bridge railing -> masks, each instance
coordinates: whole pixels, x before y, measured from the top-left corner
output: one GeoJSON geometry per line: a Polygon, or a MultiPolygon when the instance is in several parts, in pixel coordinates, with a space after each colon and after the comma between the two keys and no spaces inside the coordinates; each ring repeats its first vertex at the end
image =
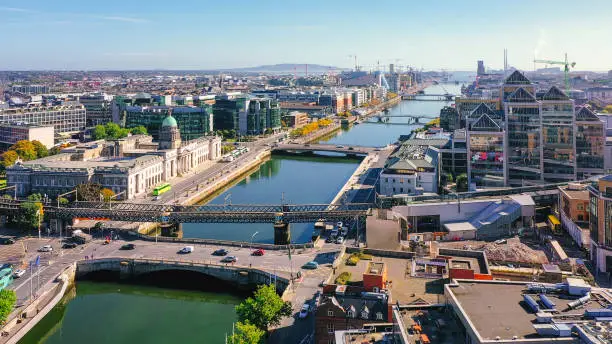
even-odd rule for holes
{"type": "Polygon", "coordinates": [[[204,245],[213,245],[228,246],[246,248],[260,248],[268,250],[287,250],[291,247],[292,250],[296,250],[309,249],[314,247],[313,242],[299,244],[283,245],[279,245],[264,243],[253,243],[245,241],[234,241],[210,239],[192,238],[178,238],[157,236],[157,240],[155,237],[139,233],[132,233],[140,239],[148,241],[153,241],[175,243],[195,244],[204,245]]]}

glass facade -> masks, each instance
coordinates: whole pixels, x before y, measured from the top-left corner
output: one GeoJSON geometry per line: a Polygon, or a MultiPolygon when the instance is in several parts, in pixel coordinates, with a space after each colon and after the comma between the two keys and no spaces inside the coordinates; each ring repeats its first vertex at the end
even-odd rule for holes
{"type": "Polygon", "coordinates": [[[575,180],[576,176],[575,166],[574,143],[574,106],[572,101],[568,99],[555,101],[542,100],[542,121],[544,177],[547,181],[556,182],[575,180]]]}
{"type": "Polygon", "coordinates": [[[239,131],[239,116],[242,111],[245,111],[246,105],[248,101],[246,97],[238,97],[231,99],[225,96],[221,96],[216,98],[215,104],[213,106],[213,113],[214,121],[213,119],[214,130],[234,130],[239,131]]]}
{"type": "Polygon", "coordinates": [[[584,179],[592,175],[603,174],[604,170],[604,152],[605,146],[604,123],[586,107],[583,107],[577,110],[575,123],[576,125],[576,147],[577,179],[584,179]]]}
{"type": "Polygon", "coordinates": [[[470,135],[470,141],[469,145],[470,149],[470,169],[470,183],[474,183],[479,187],[500,187],[505,185],[504,170],[504,154],[503,133],[484,133],[472,132],[470,135]]]}
{"type": "Polygon", "coordinates": [[[21,108],[0,109],[0,123],[10,123],[21,122],[43,126],[54,126],[55,134],[61,134],[76,133],[84,130],[86,123],[86,109],[80,104],[73,103],[54,106],[40,106],[21,108]]]}
{"type": "Polygon", "coordinates": [[[522,180],[531,180],[533,181],[542,179],[541,168],[541,136],[542,128],[540,118],[540,105],[534,101],[532,104],[525,103],[521,104],[514,104],[510,103],[506,104],[506,122],[508,141],[507,159],[510,181],[518,182],[522,180]]]}
{"type": "Polygon", "coordinates": [[[206,135],[210,133],[210,112],[205,108],[191,106],[187,107],[161,107],[127,107],[125,111],[126,119],[126,127],[130,128],[141,125],[145,126],[148,132],[155,140],[159,140],[159,132],[163,121],[166,117],[170,108],[172,108],[172,116],[176,119],[180,132],[181,140],[186,141],[193,140],[206,135]]]}

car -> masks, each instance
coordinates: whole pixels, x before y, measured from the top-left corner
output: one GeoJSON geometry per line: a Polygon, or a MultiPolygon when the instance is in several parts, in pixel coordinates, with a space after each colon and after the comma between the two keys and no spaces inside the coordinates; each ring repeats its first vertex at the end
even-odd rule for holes
{"type": "Polygon", "coordinates": [[[79,245],[77,243],[73,242],[65,242],[62,246],[62,248],[69,249],[75,248],[79,245]]]}
{"type": "Polygon", "coordinates": [[[14,278],[18,278],[22,276],[26,273],[26,270],[22,269],[16,269],[15,271],[14,269],[13,276],[14,278]]]}
{"type": "Polygon", "coordinates": [[[325,241],[327,243],[332,243],[334,240],[334,238],[330,236],[326,238],[325,241]]]}
{"type": "Polygon", "coordinates": [[[314,261],[310,261],[303,265],[303,268],[306,269],[317,269],[319,265],[318,263],[314,261]]]}
{"type": "Polygon", "coordinates": [[[302,307],[299,313],[299,318],[303,319],[307,317],[309,315],[310,311],[310,305],[306,303],[302,306],[302,307]]]}
{"type": "Polygon", "coordinates": [[[381,148],[375,148],[374,151],[381,151],[381,148]]]}
{"type": "Polygon", "coordinates": [[[180,254],[188,254],[193,252],[194,251],[194,247],[192,246],[186,246],[177,252],[180,254]]]}
{"type": "Polygon", "coordinates": [[[310,144],[304,144],[305,147],[310,147],[310,144]]]}
{"type": "Polygon", "coordinates": [[[265,254],[265,250],[262,249],[259,249],[255,250],[252,254],[252,255],[257,256],[263,256],[265,254]]]}
{"type": "Polygon", "coordinates": [[[37,250],[40,252],[52,252],[53,250],[52,246],[50,245],[45,245],[41,247],[37,250]]]}
{"type": "Polygon", "coordinates": [[[336,148],[341,148],[339,149],[346,148],[342,145],[337,145],[336,148]]]}
{"type": "Polygon", "coordinates": [[[152,199],[155,201],[157,201],[161,200],[161,196],[156,196],[152,199]]]}
{"type": "Polygon", "coordinates": [[[10,245],[15,243],[15,240],[12,238],[2,238],[0,239],[2,244],[5,245],[10,245]]]}
{"type": "Polygon", "coordinates": [[[354,147],[349,147],[348,150],[354,150],[354,147]]]}
{"type": "Polygon", "coordinates": [[[342,244],[344,242],[344,238],[343,236],[339,236],[336,240],[335,243],[338,244],[342,244]]]}
{"type": "Polygon", "coordinates": [[[226,256],[229,252],[228,250],[224,249],[217,249],[219,250],[215,250],[212,254],[216,256],[226,256]]]}
{"type": "Polygon", "coordinates": [[[228,263],[233,263],[237,262],[237,257],[233,256],[225,256],[221,261],[221,262],[228,263]]]}
{"type": "Polygon", "coordinates": [[[120,247],[121,250],[131,250],[135,249],[135,244],[129,243],[127,244],[125,244],[120,247]]]}
{"type": "Polygon", "coordinates": [[[343,222],[340,221],[336,223],[336,227],[341,228],[343,227],[343,222]]]}

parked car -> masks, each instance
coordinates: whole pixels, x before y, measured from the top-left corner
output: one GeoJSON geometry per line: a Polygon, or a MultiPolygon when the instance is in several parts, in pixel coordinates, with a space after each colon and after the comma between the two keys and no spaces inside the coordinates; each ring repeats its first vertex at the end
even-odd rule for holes
{"type": "Polygon", "coordinates": [[[75,248],[79,245],[77,243],[73,242],[65,242],[62,246],[62,248],[69,249],[75,248]]]}
{"type": "Polygon", "coordinates": [[[343,236],[339,236],[336,240],[335,243],[338,244],[342,244],[344,242],[344,238],[343,236]]]}
{"type": "Polygon", "coordinates": [[[299,318],[303,319],[307,317],[309,315],[310,311],[310,305],[306,303],[302,306],[302,307],[299,313],[299,318]]]}
{"type": "Polygon", "coordinates": [[[194,247],[192,246],[186,246],[184,247],[178,251],[178,253],[183,254],[188,254],[193,252],[194,251],[194,247]]]}
{"type": "Polygon", "coordinates": [[[310,261],[303,265],[303,268],[306,269],[317,269],[319,264],[318,263],[314,261],[310,261]]]}
{"type": "Polygon", "coordinates": [[[53,250],[52,246],[50,245],[45,245],[41,247],[37,250],[40,252],[52,252],[53,250]]]}
{"type": "Polygon", "coordinates": [[[339,149],[346,148],[342,145],[337,145],[336,148],[341,148],[339,149]]]}
{"type": "Polygon", "coordinates": [[[263,256],[265,253],[266,252],[262,249],[259,249],[255,250],[252,254],[252,255],[257,256],[263,256]]]}
{"type": "Polygon", "coordinates": [[[326,238],[325,241],[327,243],[332,243],[334,242],[334,238],[331,236],[330,236],[326,238]]]}
{"type": "Polygon", "coordinates": [[[218,249],[213,252],[213,255],[218,256],[226,256],[229,252],[228,250],[224,249],[218,249]]]}
{"type": "Polygon", "coordinates": [[[221,261],[221,262],[228,263],[233,263],[237,262],[237,257],[233,256],[225,256],[221,261]]]}
{"type": "Polygon", "coordinates": [[[129,243],[127,244],[125,244],[120,247],[121,250],[131,250],[135,249],[135,244],[129,243]]]}
{"type": "Polygon", "coordinates": [[[14,244],[15,242],[16,241],[12,238],[0,238],[0,240],[1,244],[6,245],[14,244]]]}
{"type": "Polygon", "coordinates": [[[22,276],[26,273],[26,270],[22,269],[16,269],[15,271],[14,269],[13,276],[14,278],[18,278],[22,276]]]}

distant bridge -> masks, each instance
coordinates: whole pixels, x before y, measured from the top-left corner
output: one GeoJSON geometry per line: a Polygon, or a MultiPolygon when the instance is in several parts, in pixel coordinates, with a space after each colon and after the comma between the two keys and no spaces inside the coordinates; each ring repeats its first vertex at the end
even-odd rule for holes
{"type": "Polygon", "coordinates": [[[304,153],[310,153],[319,151],[322,152],[327,152],[342,153],[348,155],[356,155],[363,156],[367,155],[376,149],[371,147],[357,146],[338,145],[322,144],[280,144],[272,147],[272,151],[282,151],[286,152],[299,154],[304,153]]]}
{"type": "Polygon", "coordinates": [[[403,94],[402,97],[403,100],[420,101],[453,101],[456,95],[448,93],[444,94],[403,94]]]}
{"type": "MultiPolygon", "coordinates": [[[[44,205],[44,212],[51,218],[66,220],[77,218],[107,219],[117,221],[144,222],[199,223],[273,223],[281,220],[287,223],[309,223],[316,222],[322,219],[329,221],[342,221],[367,215],[369,208],[373,205],[364,203],[336,204],[292,204],[270,205],[235,205],[231,204],[211,205],[195,205],[191,206],[179,205],[149,204],[120,202],[84,202],[78,201],[65,206],[59,206],[49,203],[44,205]]],[[[13,214],[20,209],[20,201],[6,200],[0,200],[0,213],[7,215],[13,214]]]]}

